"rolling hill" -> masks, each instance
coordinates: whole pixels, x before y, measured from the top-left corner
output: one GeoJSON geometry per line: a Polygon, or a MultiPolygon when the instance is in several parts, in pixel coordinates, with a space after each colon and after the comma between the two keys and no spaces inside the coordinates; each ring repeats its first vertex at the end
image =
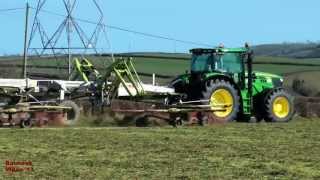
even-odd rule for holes
{"type": "Polygon", "coordinates": [[[318,43],[309,42],[307,43],[292,43],[272,44],[267,44],[254,46],[253,48],[256,54],[262,56],[271,56],[297,58],[319,58],[320,56],[320,44],[318,43]]]}

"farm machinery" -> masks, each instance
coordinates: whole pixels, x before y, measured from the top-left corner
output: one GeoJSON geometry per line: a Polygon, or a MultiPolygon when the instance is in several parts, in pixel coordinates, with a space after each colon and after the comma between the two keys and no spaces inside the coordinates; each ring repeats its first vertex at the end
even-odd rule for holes
{"type": "MultiPolygon", "coordinates": [[[[176,93],[185,94],[183,101],[193,101],[214,107],[221,105],[225,105],[225,111],[219,112],[213,112],[209,115],[218,122],[229,122],[234,120],[247,121],[254,117],[258,122],[263,119],[267,122],[287,122],[291,120],[294,114],[293,97],[285,91],[282,86],[283,82],[283,78],[277,75],[266,73],[253,71],[252,65],[253,59],[253,52],[246,43],[245,48],[229,48],[219,47],[215,49],[192,49],[191,73],[181,75],[171,82],[170,87],[174,88],[176,93]]],[[[172,101],[175,102],[174,98],[172,101]]]]}
{"type": "MultiPolygon", "coordinates": [[[[193,119],[200,124],[215,122],[226,123],[234,120],[243,121],[250,121],[254,116],[257,121],[265,120],[267,122],[287,122],[291,120],[294,114],[293,97],[284,90],[282,77],[274,74],[252,71],[253,53],[247,45],[242,48],[229,48],[219,47],[212,49],[192,49],[191,67],[190,71],[177,77],[167,87],[143,84],[134,66],[131,58],[125,59],[114,59],[112,64],[105,68],[103,73],[99,72],[88,59],[75,59],[75,76],[70,78],[74,81],[50,80],[0,80],[1,99],[0,104],[0,113],[8,113],[8,120],[12,121],[12,114],[19,113],[30,113],[43,111],[66,112],[70,125],[78,119],[80,108],[72,101],[85,97],[91,104],[92,110],[103,110],[106,106],[115,112],[122,113],[141,114],[145,117],[154,117],[164,119],[174,126],[193,119]],[[13,81],[17,84],[12,92],[6,87],[12,87],[13,81]],[[76,81],[80,77],[81,81],[76,81]]],[[[30,117],[21,119],[21,124],[29,124],[30,117]]]]}
{"type": "MultiPolygon", "coordinates": [[[[9,86],[0,86],[0,127],[8,126],[11,127],[18,125],[23,128],[28,127],[35,125],[42,126],[48,124],[48,123],[56,125],[63,125],[66,118],[66,113],[71,110],[71,108],[55,102],[41,102],[36,100],[31,94],[32,89],[26,89],[17,87],[9,86]]],[[[20,80],[16,80],[17,83],[20,80]]]]}
{"type": "Polygon", "coordinates": [[[94,104],[105,105],[112,107],[114,100],[127,100],[123,108],[117,108],[112,110],[119,112],[146,113],[152,114],[163,113],[168,113],[170,121],[174,124],[180,123],[181,121],[190,119],[190,113],[197,117],[200,124],[206,122],[229,122],[234,120],[243,121],[249,121],[253,116],[258,121],[264,120],[267,122],[287,122],[291,120],[294,114],[293,97],[285,91],[282,86],[283,82],[283,77],[273,74],[253,71],[252,65],[253,57],[253,53],[247,45],[243,48],[228,48],[220,47],[213,49],[193,49],[189,51],[192,53],[191,68],[190,72],[179,76],[170,83],[169,87],[161,87],[146,85],[142,83],[133,65],[131,59],[120,59],[115,61],[111,66],[107,67],[105,74],[101,75],[91,63],[86,58],[81,61],[76,60],[76,67],[83,80],[89,83],[89,76],[93,74],[94,80],[89,87],[93,98],[94,104]],[[138,107],[128,108],[128,103],[137,101],[151,103],[149,107],[140,109],[138,107]]]}

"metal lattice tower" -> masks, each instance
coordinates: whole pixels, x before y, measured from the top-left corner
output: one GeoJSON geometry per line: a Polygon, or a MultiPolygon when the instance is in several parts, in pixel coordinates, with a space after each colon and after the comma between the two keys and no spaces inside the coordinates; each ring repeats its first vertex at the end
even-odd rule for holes
{"type": "Polygon", "coordinates": [[[104,22],[104,15],[102,10],[96,0],[86,0],[85,3],[93,3],[97,13],[98,19],[95,25],[94,31],[92,33],[88,33],[78,24],[81,20],[77,18],[73,15],[77,5],[81,1],[75,0],[55,0],[63,3],[65,14],[63,15],[53,12],[49,12],[44,8],[48,0],[39,0],[35,9],[35,13],[30,35],[28,47],[28,52],[40,56],[50,54],[57,58],[57,54],[68,54],[68,72],[70,76],[72,66],[72,55],[75,51],[85,53],[89,50],[91,50],[98,54],[97,44],[101,36],[106,36],[106,32],[104,22]],[[49,34],[49,31],[47,27],[43,25],[42,18],[41,20],[42,13],[50,13],[58,16],[63,17],[63,20],[52,34],[49,34]],[[73,44],[72,36],[77,36],[81,43],[80,47],[73,44]],[[62,45],[58,45],[60,41],[65,40],[62,35],[66,36],[67,43],[62,45]],[[35,42],[35,36],[39,36],[40,42],[35,42]],[[33,45],[37,43],[35,47],[33,45]]]}

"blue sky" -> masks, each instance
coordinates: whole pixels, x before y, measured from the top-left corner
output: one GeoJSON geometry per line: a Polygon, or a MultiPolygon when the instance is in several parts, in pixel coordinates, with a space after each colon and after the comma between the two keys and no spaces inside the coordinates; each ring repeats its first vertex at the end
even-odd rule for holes
{"type": "MultiPolygon", "coordinates": [[[[178,39],[199,42],[214,46],[222,42],[227,46],[242,46],[247,41],[253,44],[290,42],[297,42],[316,41],[320,40],[320,29],[319,16],[320,0],[308,0],[304,1],[298,0],[243,0],[239,1],[231,0],[200,0],[196,1],[168,0],[155,1],[147,0],[132,1],[124,0],[99,0],[105,16],[105,23],[138,31],[171,37],[178,39]]],[[[138,51],[146,51],[185,52],[196,45],[176,43],[171,41],[162,40],[140,36],[130,33],[109,29],[108,33],[112,48],[111,50],[115,52],[138,51]]],[[[22,53],[23,46],[24,10],[13,12],[0,12],[0,19],[2,23],[0,37],[1,41],[0,54],[5,54],[22,53]]],[[[76,17],[96,21],[97,16],[94,7],[90,0],[85,1],[79,0],[75,14],[76,17]]],[[[53,32],[58,24],[62,19],[58,17],[47,15],[43,15],[43,22],[46,24],[49,34],[53,32]]],[[[0,9],[22,7],[25,5],[26,0],[7,0],[0,2],[0,9]]],[[[63,13],[64,11],[62,4],[57,3],[61,0],[48,0],[45,9],[59,13],[63,13]]],[[[80,24],[85,31],[91,32],[93,27],[92,25],[80,24]]],[[[30,5],[36,7],[37,0],[29,0],[30,5]]],[[[101,42],[102,48],[109,49],[106,43],[101,42]]],[[[32,10],[30,21],[34,14],[32,10]]]]}

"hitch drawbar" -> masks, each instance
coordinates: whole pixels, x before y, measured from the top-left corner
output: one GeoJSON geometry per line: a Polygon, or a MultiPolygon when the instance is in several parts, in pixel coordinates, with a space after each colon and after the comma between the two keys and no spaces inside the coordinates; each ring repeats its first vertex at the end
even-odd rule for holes
{"type": "Polygon", "coordinates": [[[119,112],[138,113],[153,113],[151,112],[160,113],[180,113],[199,112],[224,112],[227,110],[223,107],[218,107],[216,108],[208,107],[208,105],[193,105],[195,106],[183,107],[172,107],[165,109],[166,108],[162,109],[113,109],[114,112],[119,112]]]}

